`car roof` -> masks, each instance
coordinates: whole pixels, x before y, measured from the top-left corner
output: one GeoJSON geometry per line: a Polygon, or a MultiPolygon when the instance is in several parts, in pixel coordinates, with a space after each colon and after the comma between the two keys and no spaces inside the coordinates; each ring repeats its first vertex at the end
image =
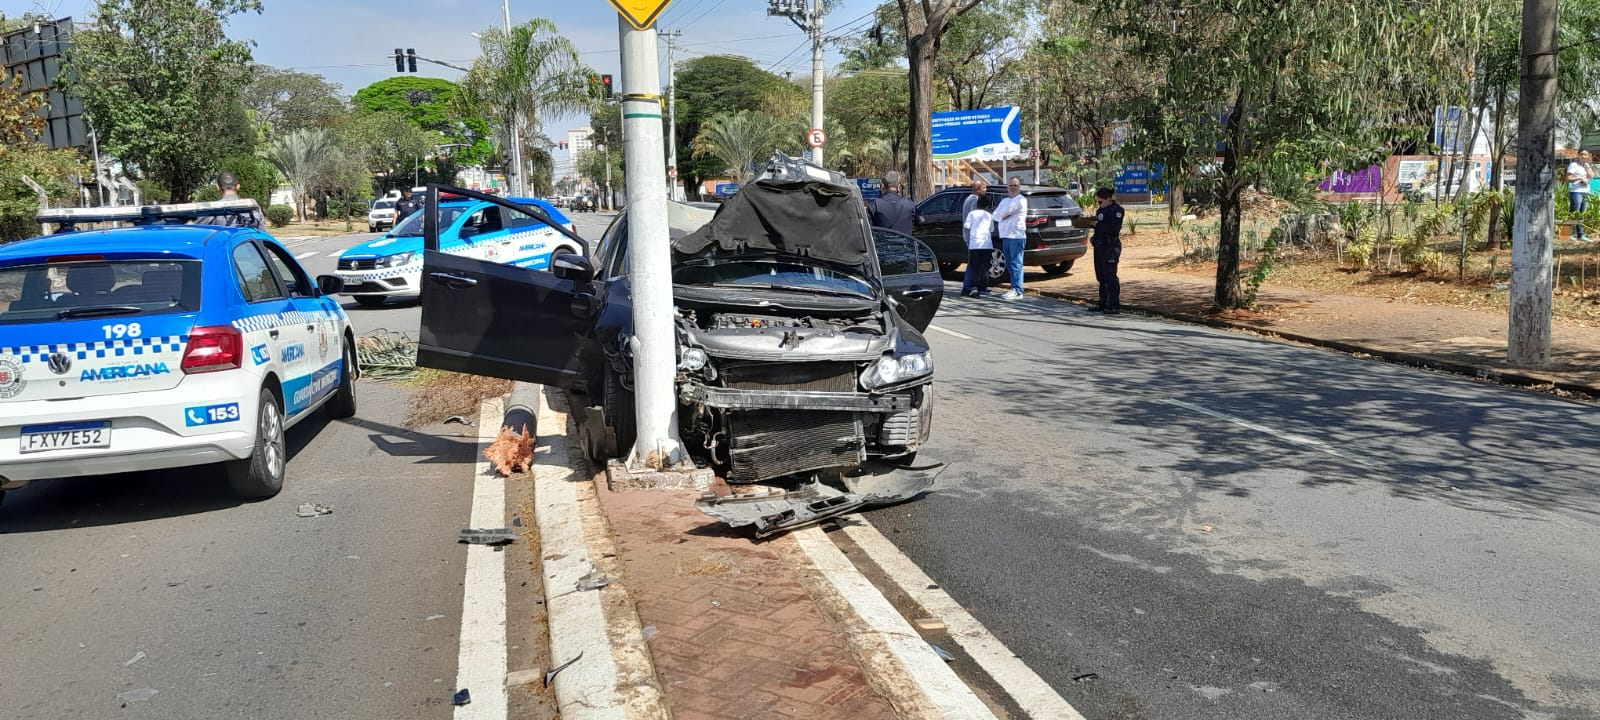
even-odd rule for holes
{"type": "Polygon", "coordinates": [[[206,241],[213,237],[230,235],[230,231],[243,231],[247,229],[204,225],[155,225],[58,233],[0,245],[0,265],[52,256],[109,254],[116,255],[177,255],[190,258],[202,258],[206,241]]]}

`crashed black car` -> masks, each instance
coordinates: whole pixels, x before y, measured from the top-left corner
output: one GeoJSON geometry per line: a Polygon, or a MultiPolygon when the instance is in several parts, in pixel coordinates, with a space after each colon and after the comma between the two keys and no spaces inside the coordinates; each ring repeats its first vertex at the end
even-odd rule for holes
{"type": "MultiPolygon", "coordinates": [[[[817,470],[851,470],[878,458],[908,465],[931,432],[933,362],[923,334],[943,298],[934,252],[913,237],[870,226],[857,187],[842,177],[792,160],[750,183],[721,207],[669,202],[676,324],[679,433],[688,448],[730,481],[748,483],[817,470]]],[[[625,212],[608,227],[591,256],[560,255],[546,272],[437,252],[436,232],[426,227],[419,365],[554,385],[587,393],[589,403],[598,407],[604,431],[588,438],[593,456],[617,455],[633,445],[632,303],[628,276],[628,220],[625,212]]],[[[496,202],[503,212],[538,218],[538,210],[458,188],[430,189],[430,209],[439,190],[496,202]]]]}

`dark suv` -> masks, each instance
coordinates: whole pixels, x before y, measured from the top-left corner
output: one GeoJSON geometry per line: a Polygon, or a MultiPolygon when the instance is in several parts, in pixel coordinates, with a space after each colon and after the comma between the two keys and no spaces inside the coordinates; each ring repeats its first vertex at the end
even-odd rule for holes
{"type": "MultiPolygon", "coordinates": [[[[1065,189],[1049,186],[1023,185],[1021,192],[1027,203],[1024,266],[1040,266],[1047,274],[1058,275],[1068,272],[1076,260],[1086,254],[1088,246],[1088,230],[1072,227],[1072,217],[1083,215],[1083,211],[1065,189]]],[[[966,263],[968,252],[964,241],[962,207],[971,190],[968,186],[942,190],[918,204],[913,234],[933,249],[937,256],[941,270],[951,272],[966,263]]],[[[990,281],[1003,280],[1006,275],[996,222],[994,259],[989,270],[990,281]]],[[[992,186],[987,193],[992,211],[1007,194],[1003,187],[992,186]]]]}

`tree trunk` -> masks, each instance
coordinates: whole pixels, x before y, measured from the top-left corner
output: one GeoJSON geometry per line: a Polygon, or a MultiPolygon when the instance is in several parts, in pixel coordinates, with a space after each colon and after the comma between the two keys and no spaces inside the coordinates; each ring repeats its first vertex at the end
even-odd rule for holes
{"type": "Polygon", "coordinates": [[[921,33],[907,36],[907,53],[909,68],[910,110],[911,114],[908,168],[912,197],[929,197],[933,192],[933,163],[931,145],[931,122],[933,87],[933,67],[935,52],[934,38],[936,34],[931,24],[921,33]]]}
{"type": "Polygon", "coordinates": [[[1222,310],[1244,307],[1239,271],[1242,197],[1245,182],[1239,176],[1239,158],[1243,150],[1245,116],[1249,109],[1250,91],[1249,87],[1241,87],[1237,92],[1236,99],[1226,125],[1226,141],[1221,179],[1223,191],[1221,199],[1220,221],[1214,303],[1222,310]]]}
{"type": "Polygon", "coordinates": [[[1554,183],[1555,115],[1557,96],[1557,0],[1523,0],[1517,158],[1518,159],[1508,322],[1508,362],[1514,367],[1542,367],[1550,362],[1552,291],[1551,271],[1554,227],[1553,202],[1554,183]]]}
{"type": "Polygon", "coordinates": [[[1168,218],[1169,226],[1175,228],[1179,225],[1182,215],[1183,193],[1183,184],[1169,181],[1168,204],[1168,218]]]}
{"type": "Polygon", "coordinates": [[[1504,132],[1505,118],[1509,89],[1508,85],[1502,84],[1498,90],[1496,98],[1494,129],[1494,137],[1491,143],[1491,163],[1488,187],[1498,194],[1492,199],[1489,215],[1487,245],[1490,250],[1499,250],[1501,246],[1501,216],[1503,209],[1498,195],[1502,181],[1502,169],[1506,152],[1506,146],[1504,132]]]}

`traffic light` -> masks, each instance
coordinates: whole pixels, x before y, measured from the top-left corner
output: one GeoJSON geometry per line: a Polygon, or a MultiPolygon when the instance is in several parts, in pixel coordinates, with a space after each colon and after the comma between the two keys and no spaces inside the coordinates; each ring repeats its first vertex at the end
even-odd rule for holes
{"type": "Polygon", "coordinates": [[[401,48],[395,48],[393,56],[395,61],[396,72],[405,72],[404,60],[404,56],[401,48]]]}
{"type": "Polygon", "coordinates": [[[604,91],[604,97],[609,99],[613,97],[613,76],[610,74],[603,74],[600,76],[604,91]]]}
{"type": "Polygon", "coordinates": [[[407,59],[408,71],[412,73],[417,73],[417,60],[415,50],[411,48],[407,48],[407,59]]]}

